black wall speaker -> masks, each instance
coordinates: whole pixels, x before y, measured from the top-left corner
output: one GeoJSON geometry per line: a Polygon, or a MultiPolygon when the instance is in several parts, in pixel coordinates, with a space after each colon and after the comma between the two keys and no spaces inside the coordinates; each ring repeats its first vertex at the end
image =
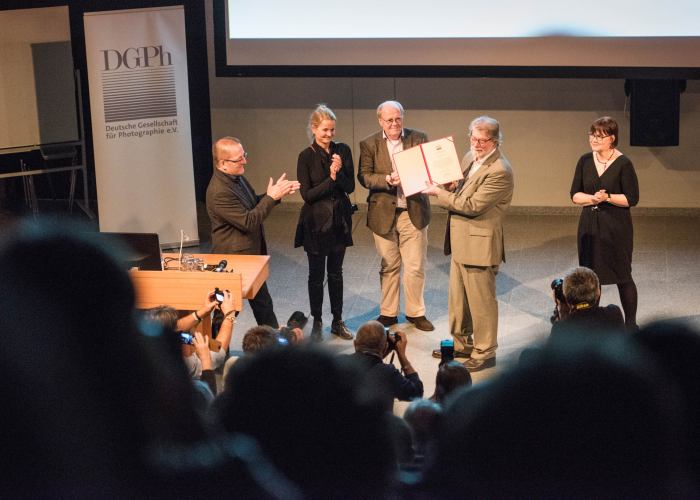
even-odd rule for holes
{"type": "Polygon", "coordinates": [[[685,80],[663,79],[631,79],[625,81],[625,93],[630,96],[630,145],[652,147],[679,146],[679,129],[680,93],[685,90],[685,80]]]}

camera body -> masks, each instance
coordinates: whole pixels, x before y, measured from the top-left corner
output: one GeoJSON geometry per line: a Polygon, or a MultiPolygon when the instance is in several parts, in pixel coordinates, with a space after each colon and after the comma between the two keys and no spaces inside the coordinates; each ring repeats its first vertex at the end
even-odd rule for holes
{"type": "Polygon", "coordinates": [[[560,311],[559,310],[559,306],[565,304],[566,301],[563,292],[563,278],[557,278],[552,281],[550,286],[554,293],[555,301],[555,307],[551,316],[550,317],[550,322],[553,324],[561,319],[560,311]]]}
{"type": "Polygon", "coordinates": [[[194,336],[188,332],[180,332],[180,340],[182,344],[189,345],[193,345],[194,343],[194,336]]]}
{"type": "Polygon", "coordinates": [[[214,297],[220,306],[221,304],[225,298],[224,294],[217,286],[214,291],[214,297]]]}
{"type": "Polygon", "coordinates": [[[387,338],[387,344],[388,350],[395,350],[397,341],[398,341],[398,338],[396,333],[391,331],[387,328],[385,328],[385,330],[387,338]]]}

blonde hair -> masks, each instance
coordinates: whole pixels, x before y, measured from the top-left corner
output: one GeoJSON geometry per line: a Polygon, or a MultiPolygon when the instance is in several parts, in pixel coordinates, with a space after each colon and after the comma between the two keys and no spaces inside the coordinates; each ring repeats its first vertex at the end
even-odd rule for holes
{"type": "Polygon", "coordinates": [[[336,115],[334,113],[329,107],[322,103],[321,102],[314,110],[310,115],[307,130],[310,140],[313,136],[312,128],[320,125],[323,120],[328,120],[337,121],[336,115]]]}

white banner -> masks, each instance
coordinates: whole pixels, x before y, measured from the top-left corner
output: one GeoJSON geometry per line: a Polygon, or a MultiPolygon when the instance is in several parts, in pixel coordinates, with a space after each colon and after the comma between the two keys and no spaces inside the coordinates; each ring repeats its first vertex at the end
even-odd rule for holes
{"type": "Polygon", "coordinates": [[[157,232],[163,245],[179,243],[181,229],[195,241],[198,235],[194,186],[185,36],[184,11],[182,6],[87,13],[84,18],[100,231],[120,232],[157,232]]]}

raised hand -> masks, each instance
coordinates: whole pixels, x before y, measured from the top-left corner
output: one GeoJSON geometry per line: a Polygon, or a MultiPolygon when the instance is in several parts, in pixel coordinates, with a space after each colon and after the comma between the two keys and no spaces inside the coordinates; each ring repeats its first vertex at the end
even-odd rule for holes
{"type": "Polygon", "coordinates": [[[342,161],[339,155],[337,154],[333,154],[332,157],[332,162],[330,166],[330,175],[331,179],[335,181],[337,176],[337,172],[342,168],[342,161]]]}
{"type": "Polygon", "coordinates": [[[294,194],[300,187],[299,181],[286,180],[286,172],[279,177],[276,183],[273,184],[273,180],[270,176],[267,191],[267,195],[276,200],[279,200],[289,194],[294,194]]]}

